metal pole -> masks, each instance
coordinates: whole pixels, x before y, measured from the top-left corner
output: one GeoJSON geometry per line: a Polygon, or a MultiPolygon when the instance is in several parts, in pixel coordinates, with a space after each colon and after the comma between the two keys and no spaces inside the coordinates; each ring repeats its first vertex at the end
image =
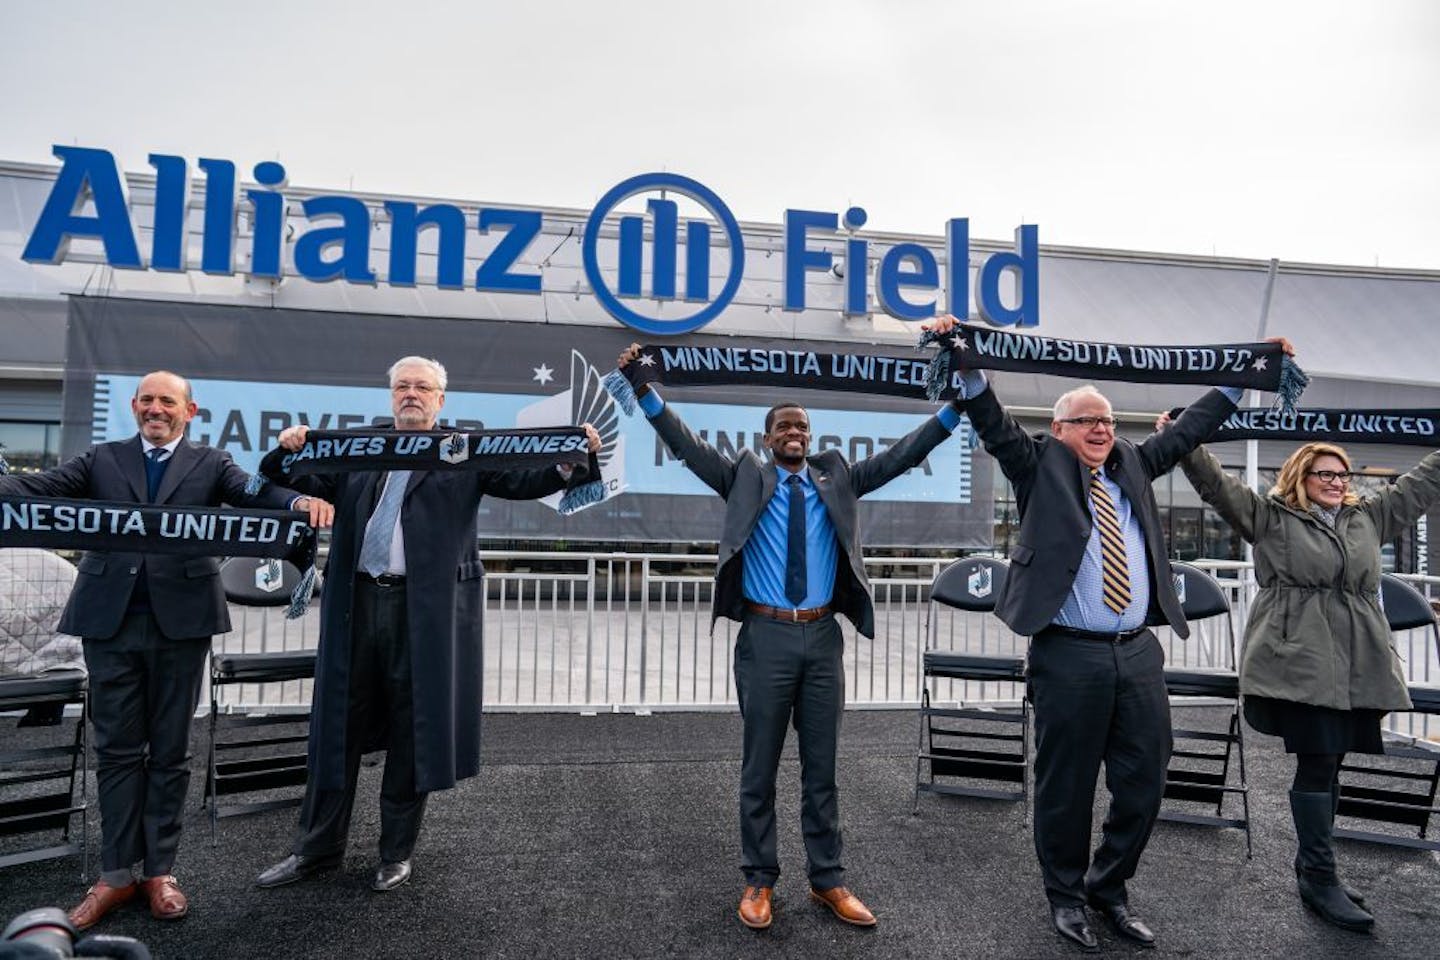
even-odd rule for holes
{"type": "MultiPolygon", "coordinates": [[[[1279,262],[1277,258],[1271,258],[1269,265],[1258,325],[1256,339],[1264,341],[1267,333],[1268,321],[1278,269],[1279,262]]],[[[1258,440],[1246,440],[1246,485],[1252,490],[1259,492],[1258,467],[1258,440]]],[[[1253,546],[1247,541],[1245,547],[1245,559],[1253,563],[1253,546]]]]}

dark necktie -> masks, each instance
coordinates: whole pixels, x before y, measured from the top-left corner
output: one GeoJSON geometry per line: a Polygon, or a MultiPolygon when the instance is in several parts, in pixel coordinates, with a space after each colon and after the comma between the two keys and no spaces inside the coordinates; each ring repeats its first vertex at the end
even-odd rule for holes
{"type": "Polygon", "coordinates": [[[793,607],[798,607],[807,595],[806,558],[806,528],[805,495],[801,479],[798,474],[792,474],[786,481],[789,487],[789,506],[785,587],[786,596],[793,607]]]}
{"type": "Polygon", "coordinates": [[[165,471],[165,461],[162,459],[167,451],[161,447],[155,447],[146,452],[145,464],[147,484],[147,501],[153,504],[165,471]]]}
{"type": "Polygon", "coordinates": [[[1125,542],[1114,503],[1102,480],[1098,469],[1091,469],[1090,494],[1093,515],[1100,534],[1102,553],[1103,597],[1105,605],[1117,614],[1125,612],[1131,601],[1130,584],[1125,542]]]}

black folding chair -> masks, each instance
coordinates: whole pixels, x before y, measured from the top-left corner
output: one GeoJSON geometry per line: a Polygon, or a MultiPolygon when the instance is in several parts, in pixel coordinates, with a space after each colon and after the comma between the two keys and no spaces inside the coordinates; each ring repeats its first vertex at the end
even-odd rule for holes
{"type": "Polygon", "coordinates": [[[956,561],[940,572],[932,583],[927,618],[927,648],[923,655],[923,682],[913,811],[917,813],[920,791],[1024,802],[1028,816],[1029,703],[1022,693],[1018,709],[943,708],[932,705],[932,685],[941,680],[1025,682],[1024,657],[1012,655],[986,655],[934,649],[939,635],[937,604],[967,612],[993,612],[996,596],[1009,569],[1004,560],[986,557],[970,557],[956,561]],[[936,782],[937,776],[1019,785],[999,788],[936,782]],[[937,721],[968,721],[969,727],[937,721]],[[928,780],[922,773],[928,763],[928,780]]]}
{"type": "MultiPolygon", "coordinates": [[[[1416,837],[1337,827],[1333,835],[1347,839],[1430,850],[1440,850],[1440,842],[1427,836],[1431,817],[1440,810],[1436,805],[1437,787],[1440,783],[1440,746],[1387,733],[1384,743],[1384,757],[1397,763],[1380,762],[1359,763],[1357,758],[1341,766],[1339,816],[1412,827],[1418,831],[1416,837]]],[[[1391,633],[1415,629],[1427,629],[1440,656],[1440,629],[1429,601],[1414,587],[1390,574],[1381,574],[1381,599],[1391,633]]],[[[1440,686],[1417,684],[1408,687],[1415,712],[1440,715],[1440,686]]]]}
{"type": "Polygon", "coordinates": [[[27,848],[0,855],[1,867],[80,854],[82,879],[88,875],[88,848],[87,789],[88,759],[87,724],[88,688],[86,675],[80,670],[60,670],[32,676],[0,678],[0,713],[38,708],[61,709],[70,704],[79,706],[73,743],[6,750],[0,756],[0,836],[15,836],[60,829],[60,843],[27,848]],[[72,839],[72,820],[79,816],[79,841],[72,839]],[[36,784],[54,784],[48,790],[36,784]]]}
{"type": "MultiPolygon", "coordinates": [[[[209,813],[213,844],[217,839],[218,819],[297,805],[304,793],[263,800],[242,800],[221,804],[220,799],[306,784],[306,747],[310,714],[284,711],[237,715],[227,712],[220,700],[221,688],[245,683],[262,684],[311,679],[315,673],[316,652],[312,650],[251,653],[211,653],[208,765],[204,801],[209,813]],[[269,736],[228,736],[238,731],[297,725],[304,726],[269,736]]],[[[286,561],[233,556],[221,565],[221,577],[228,600],[241,606],[267,608],[288,604],[301,572],[286,561]]]]}
{"type": "Polygon", "coordinates": [[[1244,829],[1247,860],[1252,856],[1252,848],[1242,722],[1240,716],[1235,632],[1229,600],[1220,584],[1205,571],[1188,563],[1172,562],[1171,569],[1186,621],[1192,623],[1224,615],[1230,656],[1230,668],[1167,668],[1164,675],[1169,696],[1226,700],[1233,704],[1225,731],[1171,728],[1176,742],[1166,779],[1164,799],[1214,807],[1213,814],[1161,807],[1160,819],[1174,822],[1244,829]],[[1240,798],[1241,816],[1224,816],[1224,801],[1232,793],[1240,798]],[[1238,774],[1237,782],[1231,783],[1232,757],[1238,774]]]}

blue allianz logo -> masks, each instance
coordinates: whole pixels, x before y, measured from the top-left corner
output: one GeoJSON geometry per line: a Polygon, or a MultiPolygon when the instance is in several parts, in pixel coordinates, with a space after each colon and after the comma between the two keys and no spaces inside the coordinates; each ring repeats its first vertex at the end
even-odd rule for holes
{"type": "Polygon", "coordinates": [[[712,321],[733,300],[743,276],[744,248],[740,227],[729,209],[713,191],[693,179],[670,173],[648,173],[625,180],[606,193],[593,209],[585,227],[582,251],[584,271],[595,296],[608,313],[626,325],[651,335],[672,335],[691,332],[712,321]],[[691,312],[673,317],[647,316],[623,302],[648,295],[642,289],[645,217],[631,213],[618,218],[617,273],[614,290],[599,266],[598,243],[606,217],[622,202],[645,193],[661,193],[647,201],[647,212],[651,220],[651,287],[648,297],[658,308],[677,299],[677,275],[681,262],[679,205],[666,194],[677,193],[701,205],[724,231],[729,253],[729,268],[718,296],[710,297],[710,274],[713,233],[710,222],[689,219],[684,225],[684,302],[702,305],[691,312]]]}
{"type": "MultiPolygon", "coordinates": [[[[194,164],[204,176],[198,269],[208,274],[281,280],[288,272],[310,281],[412,287],[418,284],[421,247],[433,247],[434,285],[440,289],[528,295],[543,293],[543,266],[528,254],[545,227],[542,210],[483,206],[470,212],[452,204],[386,199],[378,210],[354,195],[321,195],[290,202],[287,170],[275,160],[258,163],[252,169],[253,185],[242,185],[235,162],[202,157],[194,164]],[[389,248],[371,242],[383,220],[389,248]],[[470,241],[472,235],[488,237],[482,256],[470,241]],[[242,217],[247,227],[243,243],[238,229],[242,217]]],[[[598,304],[617,321],[649,335],[668,336],[693,332],[717,318],[734,300],[744,275],[746,247],[738,222],[717,194],[693,178],[652,171],[620,182],[603,196],[587,218],[582,241],[583,271],[598,304]],[[648,193],[643,212],[620,212],[621,205],[648,193]],[[616,242],[603,245],[607,269],[601,269],[602,234],[613,229],[616,242]],[[676,197],[704,212],[684,217],[676,197]]],[[[978,316],[994,326],[1030,327],[1039,325],[1039,237],[1034,224],[1018,227],[1014,251],[999,250],[973,265],[967,218],[946,222],[944,264],[928,246],[915,242],[891,243],[871,253],[872,239],[858,234],[869,215],[857,205],[844,212],[786,209],[783,230],[783,311],[804,312],[811,279],[823,285],[842,279],[842,314],[863,317],[878,309],[902,321],[920,321],[942,311],[970,315],[972,268],[978,316]]],[[[104,263],[114,268],[182,273],[193,269],[191,243],[192,165],[182,156],[151,154],[147,159],[154,170],[153,217],[148,239],[134,218],[123,173],[110,151],[57,144],[52,152],[64,162],[20,256],[30,263],[60,263],[74,238],[101,246],[104,263]]]]}

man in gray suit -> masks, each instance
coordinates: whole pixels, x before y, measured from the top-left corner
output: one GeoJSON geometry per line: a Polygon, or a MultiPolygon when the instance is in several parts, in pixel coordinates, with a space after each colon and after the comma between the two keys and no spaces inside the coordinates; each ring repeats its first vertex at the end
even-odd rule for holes
{"type": "MultiPolygon", "coordinates": [[[[764,444],[774,458],[769,465],[749,450],[730,460],[690,431],[652,388],[637,390],[641,407],[666,445],[695,475],[726,500],[713,603],[714,619],[722,615],[741,623],[733,654],[736,686],[743,722],[740,821],[745,888],[737,914],[744,925],[760,930],[772,924],[772,890],[780,872],[775,831],[775,783],[787,726],[793,722],[799,739],[802,773],[802,826],[808,862],[810,896],[847,923],[868,927],[876,923],[873,913],[844,885],[835,766],[844,695],[843,638],[833,613],[843,613],[865,637],[874,636],[874,611],[862,556],[857,500],[921,463],[960,421],[952,404],[880,454],[852,464],[833,448],[809,457],[810,430],[807,412],[795,403],[778,404],[766,414],[764,444]]],[[[618,358],[622,368],[640,354],[639,344],[634,344],[618,358]]]]}
{"type": "MultiPolygon", "coordinates": [[[[99,803],[102,823],[101,877],[69,917],[78,930],[86,928],[141,892],[156,919],[176,920],[188,913],[188,902],[172,873],[180,838],[182,810],[189,781],[189,736],[211,636],[231,629],[217,558],[151,554],[86,552],[78,565],[77,578],[57,630],[81,637],[90,685],[90,713],[95,733],[99,803]],[[131,868],[139,862],[144,882],[135,883],[131,868]]],[[[182,506],[233,506],[308,510],[315,526],[328,526],[334,511],[327,502],[272,485],[253,496],[244,492],[249,477],[226,452],[188,442],[184,430],[197,411],[188,380],[167,371],[155,371],[143,377],[130,404],[140,432],[129,439],[101,444],[51,470],[37,474],[0,477],[0,493],[182,506]]]]}
{"type": "MultiPolygon", "coordinates": [[[[1014,486],[1021,527],[1006,579],[996,596],[996,615],[1019,635],[1032,637],[1027,660],[1028,690],[1036,715],[1035,844],[1056,931],[1088,952],[1099,948],[1084,911],[1088,902],[1122,937],[1153,947],[1155,934],[1129,909],[1126,882],[1133,877],[1159,810],[1172,743],[1163,651],[1148,625],[1169,624],[1182,639],[1189,633],[1169,569],[1163,526],[1151,483],[1202,442],[1233,412],[1240,390],[1212,390],[1188,407],[1171,428],[1136,444],[1117,436],[1110,402],[1091,385],[1071,390],[1055,403],[1050,433],[1031,435],[1000,405],[982,372],[965,371],[962,404],[985,447],[1014,486]],[[1089,848],[1094,789],[1102,761],[1111,798],[1101,843],[1091,860],[1089,848]]],[[[947,315],[923,327],[944,335],[959,322],[947,315]]],[[[1275,337],[1290,354],[1289,342],[1275,337]]]]}

